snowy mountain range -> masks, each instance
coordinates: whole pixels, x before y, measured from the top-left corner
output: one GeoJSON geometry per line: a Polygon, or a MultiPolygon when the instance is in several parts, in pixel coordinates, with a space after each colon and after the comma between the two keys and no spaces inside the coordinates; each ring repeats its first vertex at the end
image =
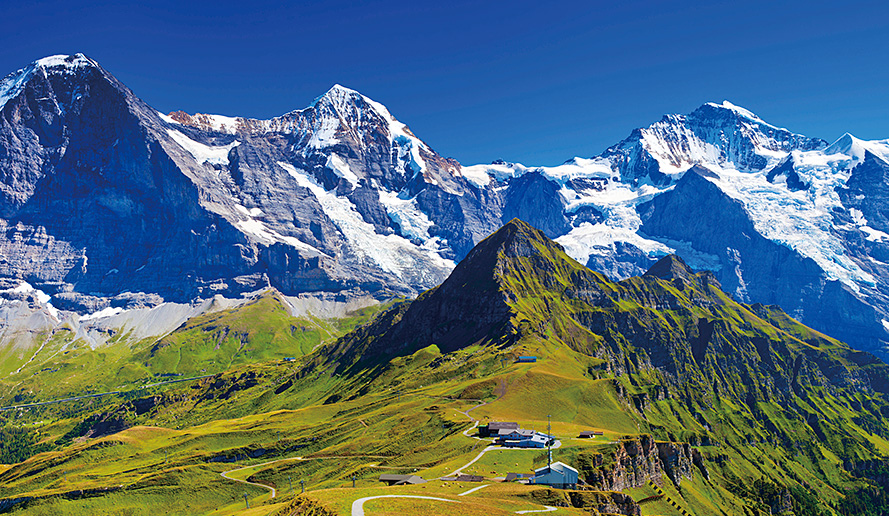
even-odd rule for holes
{"type": "Polygon", "coordinates": [[[229,298],[270,286],[293,298],[350,301],[413,294],[439,284],[476,243],[516,216],[560,242],[573,258],[616,279],[642,273],[663,254],[678,253],[694,268],[713,270],[725,290],[746,303],[777,304],[808,325],[884,357],[889,335],[889,140],[861,141],[848,134],[831,144],[784,130],[729,102],[705,104],[688,115],[668,115],[592,158],[575,158],[553,168],[503,162],[469,167],[439,155],[379,103],[338,84],[305,108],[268,120],[202,114],[158,113],[89,57],[80,54],[44,58],[0,80],[0,291],[2,316],[29,326],[40,312],[42,324],[115,325],[128,313],[153,314],[171,304],[202,306],[200,299],[229,298]]]}

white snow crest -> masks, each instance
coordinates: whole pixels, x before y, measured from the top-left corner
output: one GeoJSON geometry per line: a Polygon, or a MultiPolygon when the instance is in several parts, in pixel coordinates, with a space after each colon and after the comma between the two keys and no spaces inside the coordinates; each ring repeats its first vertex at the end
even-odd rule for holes
{"type": "Polygon", "coordinates": [[[848,156],[851,161],[848,165],[851,168],[859,164],[864,160],[865,152],[869,152],[889,164],[889,139],[885,140],[861,140],[848,133],[846,133],[822,152],[826,155],[836,154],[848,156]]]}
{"type": "Polygon", "coordinates": [[[31,77],[35,68],[32,64],[31,66],[21,69],[8,75],[0,81],[0,109],[2,109],[9,100],[15,97],[20,93],[24,86],[31,77]]]}
{"type": "Polygon", "coordinates": [[[229,165],[228,155],[230,150],[241,144],[237,140],[227,145],[221,146],[209,146],[193,140],[184,134],[176,130],[171,129],[167,129],[168,135],[178,144],[198,161],[198,163],[205,163],[223,165],[229,165]]]}
{"type": "Polygon", "coordinates": [[[38,66],[46,68],[63,68],[69,71],[74,71],[81,68],[97,66],[97,63],[80,53],[72,55],[57,55],[49,56],[38,60],[34,63],[38,66]]]}
{"type": "Polygon", "coordinates": [[[79,317],[78,321],[82,322],[115,316],[125,312],[125,309],[118,307],[108,307],[103,309],[96,312],[79,317]]]}
{"type": "Polygon", "coordinates": [[[58,310],[50,303],[51,296],[41,290],[34,287],[26,281],[22,281],[19,285],[13,288],[0,291],[0,293],[16,293],[27,294],[32,293],[39,303],[45,305],[47,310],[56,320],[60,320],[58,310]]]}

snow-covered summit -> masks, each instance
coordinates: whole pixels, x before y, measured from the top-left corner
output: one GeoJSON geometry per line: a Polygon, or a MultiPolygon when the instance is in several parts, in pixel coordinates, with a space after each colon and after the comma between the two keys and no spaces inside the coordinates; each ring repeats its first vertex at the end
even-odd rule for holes
{"type": "Polygon", "coordinates": [[[729,110],[737,115],[752,121],[782,131],[787,131],[787,129],[776,127],[766,122],[751,111],[735,104],[725,99],[721,104],[719,103],[709,102],[705,104],[707,106],[729,110]]]}
{"type": "Polygon", "coordinates": [[[854,163],[857,164],[863,161],[867,151],[889,163],[889,139],[883,140],[862,140],[855,137],[847,132],[824,150],[824,154],[828,155],[835,154],[843,154],[852,158],[854,163]]]}
{"type": "Polygon", "coordinates": [[[92,59],[81,53],[69,55],[64,54],[49,56],[35,61],[34,65],[45,68],[63,68],[69,70],[75,70],[88,67],[99,67],[98,63],[92,59]]]}
{"type": "Polygon", "coordinates": [[[45,74],[60,73],[68,74],[76,73],[84,69],[93,68],[100,69],[98,63],[81,53],[71,55],[62,54],[49,56],[36,60],[25,67],[9,74],[0,81],[0,110],[4,107],[9,100],[18,96],[22,89],[39,69],[45,74]]]}

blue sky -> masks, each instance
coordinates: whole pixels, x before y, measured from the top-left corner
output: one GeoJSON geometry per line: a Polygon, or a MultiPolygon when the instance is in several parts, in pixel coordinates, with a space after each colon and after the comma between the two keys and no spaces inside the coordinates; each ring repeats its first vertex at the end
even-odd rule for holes
{"type": "Polygon", "coordinates": [[[305,106],[335,83],[351,87],[388,106],[391,112],[440,153],[468,164],[504,159],[534,165],[553,165],[576,156],[593,156],[627,136],[633,128],[648,125],[667,113],[686,113],[708,101],[728,100],[750,109],[769,122],[811,136],[834,140],[847,131],[867,140],[889,138],[889,6],[884,2],[665,2],[661,1],[585,2],[404,2],[205,1],[83,2],[41,1],[4,3],[0,29],[0,74],[11,72],[44,55],[83,52],[97,60],[155,108],[266,118],[305,106]]]}

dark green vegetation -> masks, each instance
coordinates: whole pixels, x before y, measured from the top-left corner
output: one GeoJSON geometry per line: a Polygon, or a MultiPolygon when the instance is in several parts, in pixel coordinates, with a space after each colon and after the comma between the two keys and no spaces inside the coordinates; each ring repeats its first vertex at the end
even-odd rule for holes
{"type": "MultiPolygon", "coordinates": [[[[787,515],[885,514],[889,447],[889,366],[800,324],[775,307],[739,304],[722,292],[711,274],[691,272],[677,257],[666,257],[643,276],[616,283],[572,261],[558,245],[521,221],[514,221],[478,245],[443,284],[412,301],[392,304],[349,334],[313,349],[276,310],[274,299],[193,320],[151,347],[137,348],[138,367],[180,367],[193,373],[209,362],[226,371],[195,382],[169,385],[70,406],[50,406],[0,415],[10,428],[39,423],[41,444],[56,449],[0,471],[0,498],[34,497],[14,506],[13,513],[106,512],[110,508],[146,514],[176,500],[180,514],[233,513],[247,490],[256,514],[272,514],[291,502],[255,506],[267,498],[261,487],[235,484],[218,473],[247,465],[230,476],[276,487],[285,495],[295,480],[305,480],[315,499],[342,514],[354,498],[392,492],[373,487],[380,472],[417,473],[427,478],[445,476],[477,455],[479,442],[461,435],[471,424],[463,412],[486,400],[470,413],[473,417],[515,421],[541,430],[552,415],[553,432],[564,441],[555,458],[576,466],[597,494],[564,495],[582,511],[677,515],[668,498],[694,514],[787,515]],[[570,438],[585,429],[603,429],[607,439],[588,443],[570,438]],[[306,354],[291,363],[280,360],[277,342],[306,354]],[[514,364],[518,355],[537,355],[537,364],[514,364]],[[226,352],[201,358],[211,343],[226,352]],[[356,477],[360,488],[342,490],[356,477]],[[661,486],[663,495],[650,488],[649,479],[661,486]]],[[[490,452],[465,472],[496,476],[545,464],[545,452],[490,452]]],[[[466,506],[464,514],[490,514],[532,508],[515,504],[551,495],[524,488],[515,492],[492,491],[486,506],[466,506]]],[[[424,494],[455,494],[436,482],[424,494]]]]}
{"type": "Polygon", "coordinates": [[[37,432],[22,428],[16,428],[0,428],[0,463],[5,464],[12,464],[23,461],[35,454],[49,450],[50,446],[44,443],[38,444],[38,439],[37,432]]]}

